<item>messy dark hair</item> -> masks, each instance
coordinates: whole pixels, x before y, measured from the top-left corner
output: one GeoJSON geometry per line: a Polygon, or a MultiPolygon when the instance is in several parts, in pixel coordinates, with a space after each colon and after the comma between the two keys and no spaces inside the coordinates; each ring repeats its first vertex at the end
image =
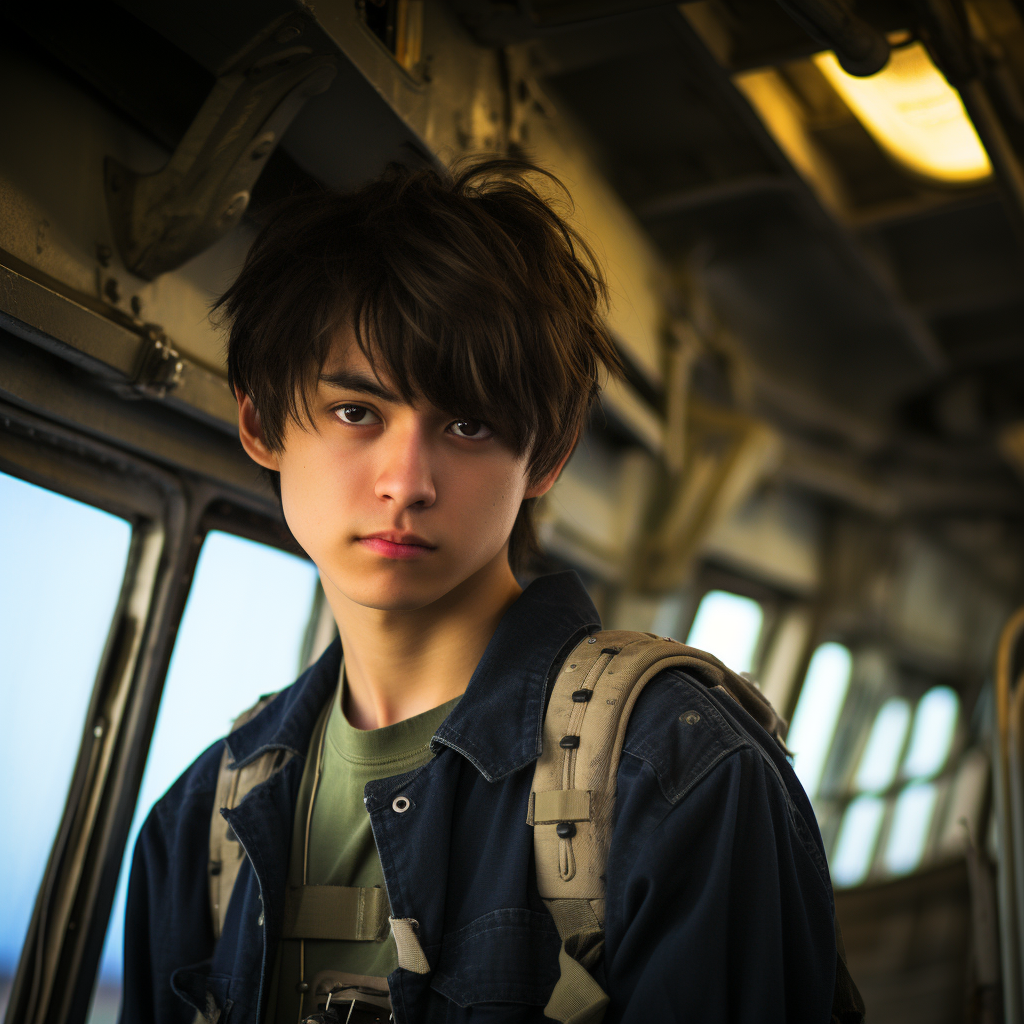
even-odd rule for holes
{"type": "MultiPolygon", "coordinates": [[[[574,447],[598,391],[601,366],[618,375],[621,366],[601,314],[607,290],[594,252],[538,188],[538,182],[570,197],[556,177],[526,162],[494,158],[453,172],[393,165],[379,178],[350,192],[315,191],[286,200],[272,214],[250,250],[238,278],[216,305],[229,322],[228,373],[233,392],[248,395],[259,414],[264,437],[271,450],[281,450],[287,420],[311,424],[310,401],[340,325],[349,323],[374,372],[410,402],[421,398],[455,416],[481,420],[517,455],[528,453],[530,482],[541,480],[574,447]]],[[[515,569],[537,548],[531,501],[525,501],[510,537],[509,560],[515,569]]]]}

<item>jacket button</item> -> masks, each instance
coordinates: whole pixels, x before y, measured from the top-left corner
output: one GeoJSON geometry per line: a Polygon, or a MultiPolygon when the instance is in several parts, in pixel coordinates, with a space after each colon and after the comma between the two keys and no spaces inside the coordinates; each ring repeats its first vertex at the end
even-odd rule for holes
{"type": "Polygon", "coordinates": [[[400,795],[393,800],[392,809],[397,813],[403,813],[410,809],[411,805],[409,798],[403,795],[400,795]]]}
{"type": "Polygon", "coordinates": [[[567,839],[572,837],[577,833],[576,825],[572,822],[559,822],[556,826],[556,833],[560,838],[567,839]]]}
{"type": "Polygon", "coordinates": [[[560,743],[560,747],[564,749],[574,749],[579,747],[580,743],[580,737],[575,735],[568,735],[561,738],[560,743]]]}

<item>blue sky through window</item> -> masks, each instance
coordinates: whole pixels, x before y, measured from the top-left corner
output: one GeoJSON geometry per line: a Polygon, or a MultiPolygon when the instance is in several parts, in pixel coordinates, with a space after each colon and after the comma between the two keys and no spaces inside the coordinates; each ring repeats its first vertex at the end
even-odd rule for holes
{"type": "Polygon", "coordinates": [[[64,807],[94,682],[123,580],[131,538],[131,527],[124,519],[0,473],[0,704],[3,708],[4,742],[0,747],[0,819],[4,822],[0,845],[0,977],[14,973],[45,865],[64,807]]]}
{"type": "MultiPolygon", "coordinates": [[[[154,803],[193,759],[228,731],[234,718],[263,694],[289,685],[297,675],[304,631],[310,616],[317,578],[314,564],[271,547],[224,533],[211,532],[205,540],[173,652],[105,944],[101,969],[101,989],[96,998],[109,1005],[111,988],[120,989],[125,896],[130,857],[140,826],[154,803]]],[[[89,1020],[96,1022],[105,1016],[95,1005],[89,1020]]]]}

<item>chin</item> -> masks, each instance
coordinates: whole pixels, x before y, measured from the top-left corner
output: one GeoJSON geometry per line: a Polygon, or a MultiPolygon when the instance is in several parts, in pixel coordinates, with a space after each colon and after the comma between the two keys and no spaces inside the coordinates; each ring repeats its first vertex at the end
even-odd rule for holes
{"type": "Polygon", "coordinates": [[[445,595],[452,588],[445,586],[442,579],[433,574],[428,578],[410,578],[412,574],[395,573],[386,570],[355,575],[344,575],[334,578],[344,594],[348,599],[361,606],[384,611],[413,611],[430,605],[445,595]]]}

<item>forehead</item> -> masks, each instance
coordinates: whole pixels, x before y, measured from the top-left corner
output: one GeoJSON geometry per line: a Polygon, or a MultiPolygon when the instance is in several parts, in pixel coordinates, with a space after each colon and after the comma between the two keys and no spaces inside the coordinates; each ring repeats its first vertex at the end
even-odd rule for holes
{"type": "Polygon", "coordinates": [[[430,407],[431,403],[419,396],[404,397],[402,390],[391,378],[379,359],[374,365],[359,345],[350,325],[336,330],[319,378],[320,385],[330,388],[339,388],[364,394],[395,404],[405,404],[417,408],[430,407]]]}

